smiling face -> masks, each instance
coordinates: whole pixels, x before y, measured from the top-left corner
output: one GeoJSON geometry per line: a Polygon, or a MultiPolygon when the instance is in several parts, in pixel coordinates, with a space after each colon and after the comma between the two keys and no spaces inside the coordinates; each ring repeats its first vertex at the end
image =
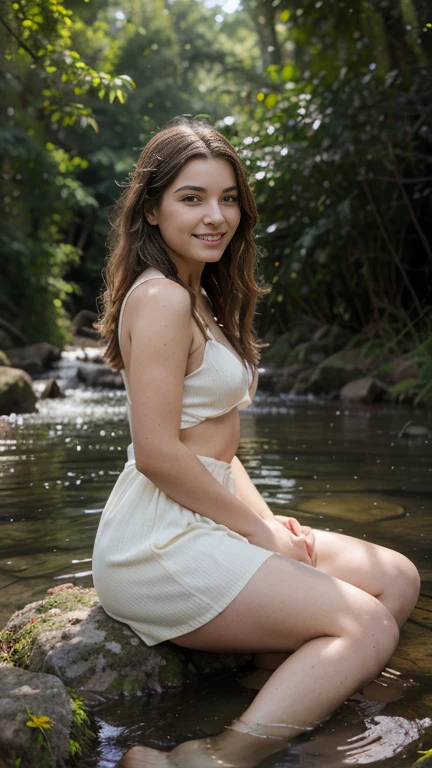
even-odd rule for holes
{"type": "Polygon", "coordinates": [[[149,223],[158,226],[168,252],[183,277],[194,274],[200,274],[206,262],[215,262],[220,259],[232,238],[239,224],[241,216],[239,201],[239,191],[234,170],[230,162],[220,158],[196,158],[186,163],[174,181],[165,191],[159,204],[155,206],[147,203],[145,207],[145,214],[149,223]]]}

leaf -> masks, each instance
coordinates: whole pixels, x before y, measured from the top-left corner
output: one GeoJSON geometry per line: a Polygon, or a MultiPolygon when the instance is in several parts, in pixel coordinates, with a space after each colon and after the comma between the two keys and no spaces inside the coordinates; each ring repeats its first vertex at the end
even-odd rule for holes
{"type": "Polygon", "coordinates": [[[271,93],[266,97],[265,102],[266,106],[270,109],[274,107],[278,102],[278,97],[275,93],[271,93]]]}

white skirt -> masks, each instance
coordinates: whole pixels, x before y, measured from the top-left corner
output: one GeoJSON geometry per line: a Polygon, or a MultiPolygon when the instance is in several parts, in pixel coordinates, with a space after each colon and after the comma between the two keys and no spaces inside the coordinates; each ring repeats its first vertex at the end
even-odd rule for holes
{"type": "MultiPolygon", "coordinates": [[[[134,460],[129,460],[117,480],[101,516],[93,553],[93,580],[100,602],[109,615],[126,624],[149,646],[177,637],[204,625],[220,613],[238,594],[261,565],[273,552],[251,544],[246,538],[225,526],[184,507],[168,496],[137,470],[134,460]]],[[[231,464],[209,457],[197,456],[217,480],[234,495],[234,482],[231,464]]]]}

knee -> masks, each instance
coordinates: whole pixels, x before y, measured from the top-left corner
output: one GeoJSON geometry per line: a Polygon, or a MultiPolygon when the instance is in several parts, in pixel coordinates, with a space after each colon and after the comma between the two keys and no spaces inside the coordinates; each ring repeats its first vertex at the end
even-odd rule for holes
{"type": "Polygon", "coordinates": [[[370,598],[367,602],[363,613],[356,616],[356,625],[354,629],[355,642],[359,660],[362,664],[365,672],[365,681],[371,679],[384,668],[393,654],[399,641],[399,630],[398,625],[392,614],[384,605],[374,598],[370,598]]]}
{"type": "Polygon", "coordinates": [[[420,576],[418,571],[413,562],[403,555],[399,554],[398,565],[397,584],[395,585],[398,590],[402,600],[406,603],[407,606],[411,611],[414,607],[418,598],[420,590],[420,576]]]}

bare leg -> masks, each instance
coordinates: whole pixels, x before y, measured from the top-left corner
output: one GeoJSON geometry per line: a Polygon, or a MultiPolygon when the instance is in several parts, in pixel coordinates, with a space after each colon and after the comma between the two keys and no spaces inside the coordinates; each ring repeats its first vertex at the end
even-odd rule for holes
{"type": "MultiPolygon", "coordinates": [[[[378,599],[391,612],[400,629],[411,613],[417,601],[420,587],[420,580],[418,572],[413,563],[399,552],[359,539],[337,533],[318,530],[314,530],[318,560],[317,568],[322,571],[357,587],[378,599]]],[[[267,670],[276,669],[286,657],[281,653],[255,654],[254,661],[255,666],[267,670]]],[[[250,686],[254,688],[254,681],[259,687],[266,678],[265,673],[249,677],[250,686]]]]}
{"type": "MultiPolygon", "coordinates": [[[[275,752],[304,730],[309,730],[326,717],[351,694],[377,674],[392,655],[398,640],[398,628],[390,612],[379,601],[362,590],[313,568],[275,554],[266,561],[232,603],[213,620],[196,630],[173,641],[181,646],[203,650],[260,653],[294,651],[274,672],[246,711],[227,731],[212,739],[186,742],[169,753],[170,765],[182,768],[203,768],[213,766],[218,759],[220,766],[249,767],[256,765],[264,756],[275,752]]],[[[158,765],[155,751],[147,752],[148,765],[158,765]]]]}

